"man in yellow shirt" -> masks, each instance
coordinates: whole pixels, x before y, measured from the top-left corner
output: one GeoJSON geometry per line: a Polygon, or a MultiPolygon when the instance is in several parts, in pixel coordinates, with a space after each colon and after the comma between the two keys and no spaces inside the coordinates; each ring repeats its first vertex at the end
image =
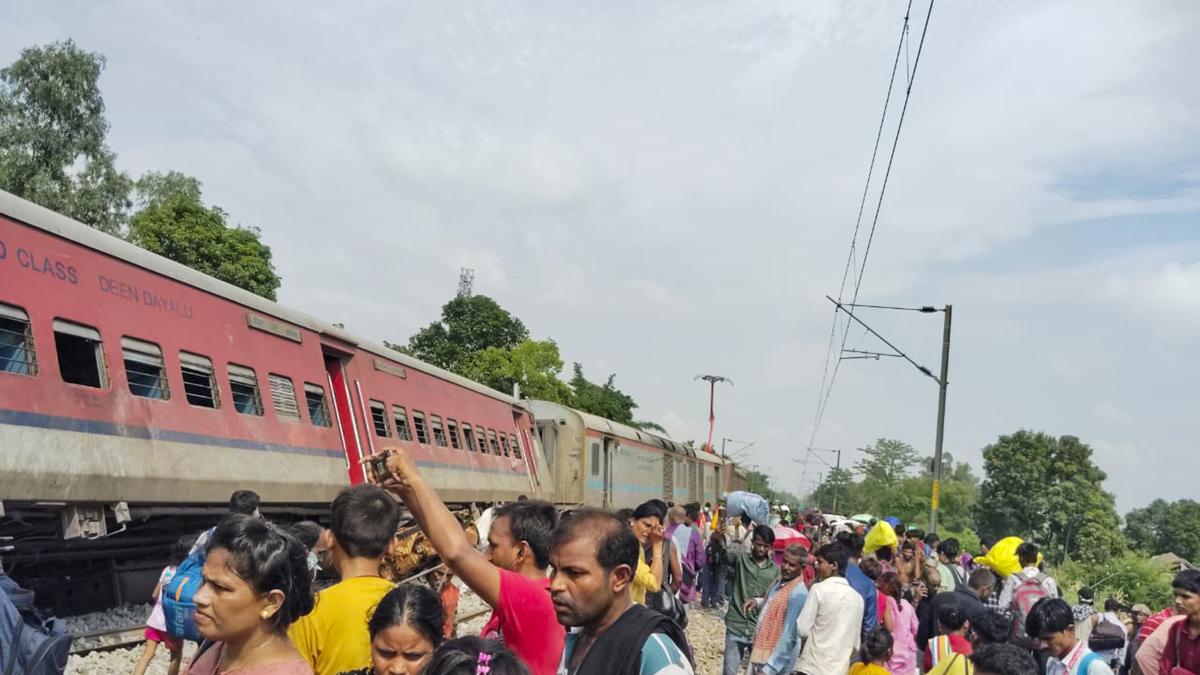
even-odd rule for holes
{"type": "Polygon", "coordinates": [[[332,675],[371,666],[371,652],[367,624],[372,610],[394,585],[379,576],[380,562],[393,538],[401,517],[401,508],[387,492],[377,486],[364,484],[343,489],[331,504],[331,527],[321,535],[331,554],[342,581],[318,593],[314,610],[293,624],[287,633],[299,652],[308,662],[316,675],[332,675]]]}

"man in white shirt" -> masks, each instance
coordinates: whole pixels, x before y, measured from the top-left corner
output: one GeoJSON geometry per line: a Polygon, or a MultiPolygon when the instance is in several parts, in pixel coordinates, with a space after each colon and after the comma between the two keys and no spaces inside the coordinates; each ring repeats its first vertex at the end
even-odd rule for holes
{"type": "Polygon", "coordinates": [[[1112,670],[1101,655],[1092,653],[1085,643],[1077,638],[1073,613],[1067,602],[1059,598],[1046,597],[1040,600],[1033,606],[1026,621],[1026,633],[1044,646],[1049,656],[1046,667],[1046,675],[1114,675],[1112,670]]]}
{"type": "Polygon", "coordinates": [[[851,587],[845,577],[850,553],[840,543],[830,543],[816,550],[818,582],[811,588],[797,622],[797,631],[805,643],[795,669],[805,675],[844,675],[847,671],[852,655],[859,648],[864,607],[862,596],[851,587]]]}

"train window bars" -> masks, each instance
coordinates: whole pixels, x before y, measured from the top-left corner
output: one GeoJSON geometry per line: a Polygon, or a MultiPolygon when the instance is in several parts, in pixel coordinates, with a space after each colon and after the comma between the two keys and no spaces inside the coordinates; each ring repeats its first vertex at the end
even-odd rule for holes
{"type": "Polygon", "coordinates": [[[121,339],[122,354],[130,392],[136,396],[161,400],[170,400],[170,395],[162,351],[159,345],[123,335],[121,339]]]}
{"type": "Polygon", "coordinates": [[[517,437],[511,433],[509,436],[510,444],[511,449],[512,447],[513,454],[516,459],[523,459],[522,452],[518,443],[517,437]]]}
{"type": "Polygon", "coordinates": [[[60,374],[65,382],[85,386],[103,389],[107,387],[107,374],[100,335],[96,329],[55,318],[53,325],[60,374]]]}
{"type": "Polygon", "coordinates": [[[23,309],[0,303],[0,373],[7,373],[30,376],[37,375],[37,364],[30,320],[23,309]]]}
{"type": "Polygon", "coordinates": [[[384,403],[371,399],[370,404],[371,417],[376,435],[382,437],[391,437],[391,430],[388,420],[384,403]]]}
{"type": "Polygon", "coordinates": [[[228,364],[228,373],[233,405],[236,411],[241,414],[259,416],[263,416],[263,409],[261,397],[256,375],[254,369],[234,364],[228,364]]]}
{"type": "Polygon", "coordinates": [[[487,435],[490,449],[492,454],[497,456],[502,455],[497,441],[496,434],[492,429],[487,429],[487,435]]]}
{"type": "Polygon", "coordinates": [[[461,449],[458,431],[458,423],[453,419],[447,418],[447,431],[452,449],[461,449]]]}
{"type": "Polygon", "coordinates": [[[292,380],[285,376],[269,373],[268,378],[273,407],[277,416],[286,421],[299,422],[301,418],[292,380]]]}
{"type": "Polygon", "coordinates": [[[485,435],[485,430],[482,426],[476,427],[476,435],[478,452],[484,454],[488,454],[488,447],[485,435]]]}
{"type": "Polygon", "coordinates": [[[431,415],[431,425],[435,444],[440,447],[447,447],[447,442],[445,433],[443,427],[442,419],[436,415],[431,415]]]}
{"type": "Polygon", "coordinates": [[[396,434],[398,439],[406,441],[411,441],[412,437],[409,426],[407,413],[404,407],[392,405],[392,412],[393,421],[396,429],[396,434]]]}
{"type": "Polygon", "coordinates": [[[408,420],[406,411],[404,407],[392,405],[392,412],[393,419],[396,429],[397,436],[400,440],[411,441],[412,437],[409,428],[408,420]]]}
{"type": "Polygon", "coordinates": [[[412,415],[413,423],[417,442],[421,444],[428,444],[429,440],[424,415],[421,411],[413,410],[412,415]]]}
{"type": "Polygon", "coordinates": [[[507,457],[510,456],[510,450],[509,446],[508,441],[502,431],[499,435],[499,441],[502,451],[503,456],[507,457]]]}
{"type": "Polygon", "coordinates": [[[311,423],[315,426],[326,427],[332,427],[332,423],[324,389],[319,385],[308,383],[304,383],[304,389],[307,406],[311,423]]]}
{"type": "Polygon", "coordinates": [[[219,408],[220,404],[213,363],[208,357],[197,354],[181,351],[179,355],[185,398],[190,405],[215,409],[219,408]]]}
{"type": "Polygon", "coordinates": [[[463,439],[466,450],[471,452],[475,452],[476,448],[474,436],[474,430],[471,424],[464,421],[462,424],[463,439]]]}

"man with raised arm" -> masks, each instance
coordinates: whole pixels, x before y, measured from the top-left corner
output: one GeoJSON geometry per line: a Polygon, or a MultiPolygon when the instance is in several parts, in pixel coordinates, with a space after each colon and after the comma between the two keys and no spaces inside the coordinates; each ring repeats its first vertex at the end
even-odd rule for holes
{"type": "Polygon", "coordinates": [[[532,675],[555,675],[564,644],[564,631],[558,622],[548,589],[547,569],[549,562],[551,536],[557,521],[554,506],[543,501],[527,500],[506,504],[496,509],[487,537],[488,545],[486,556],[472,545],[457,520],[421,474],[412,458],[402,448],[388,451],[387,466],[392,478],[382,485],[400,497],[447,567],[494,610],[482,633],[484,637],[499,637],[530,669],[532,675]]]}

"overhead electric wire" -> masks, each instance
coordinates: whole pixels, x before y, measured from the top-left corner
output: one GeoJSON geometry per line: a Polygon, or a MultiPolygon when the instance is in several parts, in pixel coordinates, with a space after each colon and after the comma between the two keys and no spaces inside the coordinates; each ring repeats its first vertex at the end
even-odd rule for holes
{"type": "MultiPolygon", "coordinates": [[[[851,304],[856,304],[861,286],[898,144],[928,28],[935,0],[930,0],[920,39],[916,56],[908,73],[905,95],[872,222],[854,286],[851,304]]],[[[840,305],[844,297],[846,281],[851,264],[855,259],[859,231],[882,133],[898,66],[900,53],[905,50],[911,10],[911,0],[909,0],[888,88],[880,124],[856,223],[837,301],[840,305]]],[[[838,325],[838,309],[835,305],[834,315],[819,398],[809,445],[815,442],[842,360],[832,358],[832,349],[838,325]],[[831,375],[829,365],[832,360],[833,366],[831,375]]],[[[851,321],[848,317],[839,350],[844,350],[848,338],[851,321]]]]}
{"type": "MultiPolygon", "coordinates": [[[[867,175],[847,258],[838,294],[839,302],[843,299],[847,280],[852,265],[856,264],[855,254],[856,245],[881,140],[893,89],[900,56],[905,44],[911,10],[912,0],[908,1],[891,73],[867,175]]],[[[834,309],[821,386],[818,395],[818,404],[814,416],[813,430],[809,445],[813,444],[822,419],[832,386],[829,367],[836,338],[838,322],[837,308],[834,309]]],[[[849,320],[845,329],[849,330],[849,320]]]]}

